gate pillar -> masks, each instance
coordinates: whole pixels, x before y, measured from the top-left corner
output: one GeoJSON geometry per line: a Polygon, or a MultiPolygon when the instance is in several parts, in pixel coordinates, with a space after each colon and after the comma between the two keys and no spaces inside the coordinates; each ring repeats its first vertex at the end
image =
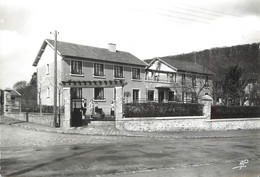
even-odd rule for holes
{"type": "Polygon", "coordinates": [[[201,100],[201,103],[204,105],[203,110],[203,115],[206,116],[207,119],[211,119],[211,106],[213,105],[213,101],[212,97],[208,95],[204,95],[201,100]]]}
{"type": "Polygon", "coordinates": [[[71,111],[71,91],[70,93],[71,88],[67,87],[66,87],[64,88],[63,89],[64,106],[64,115],[65,116],[61,117],[61,124],[62,128],[69,129],[70,127],[71,111]]]}
{"type": "Polygon", "coordinates": [[[117,86],[119,87],[115,87],[116,96],[115,99],[115,118],[116,128],[118,129],[122,129],[123,115],[123,87],[121,86],[117,86]]]}

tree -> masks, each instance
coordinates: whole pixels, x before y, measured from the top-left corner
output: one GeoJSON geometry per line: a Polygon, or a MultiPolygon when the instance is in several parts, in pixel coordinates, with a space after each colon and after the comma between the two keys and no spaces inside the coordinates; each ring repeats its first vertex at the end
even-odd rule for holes
{"type": "Polygon", "coordinates": [[[32,86],[37,86],[37,74],[38,73],[34,72],[31,79],[29,84],[32,86]]]}
{"type": "Polygon", "coordinates": [[[34,80],[35,74],[33,74],[30,82],[28,85],[27,81],[19,81],[14,84],[13,89],[15,89],[20,93],[22,97],[21,99],[22,109],[23,111],[27,110],[28,107],[30,111],[37,111],[37,85],[31,80],[34,80]]]}
{"type": "Polygon", "coordinates": [[[13,86],[13,89],[18,90],[20,90],[26,88],[28,84],[27,81],[22,80],[24,81],[20,81],[16,82],[13,86]]]}
{"type": "MultiPolygon", "coordinates": [[[[173,83],[173,85],[172,87],[181,92],[185,94],[181,96],[187,97],[186,98],[186,99],[190,99],[191,102],[196,103],[201,99],[205,92],[210,93],[211,93],[209,82],[207,84],[204,78],[204,76],[198,76],[197,78],[193,75],[194,76],[190,75],[190,77],[187,77],[187,78],[183,84],[181,83],[173,83]]],[[[185,98],[183,99],[180,97],[178,97],[174,98],[178,101],[185,101],[185,98]]]]}
{"type": "Polygon", "coordinates": [[[231,105],[243,105],[246,96],[245,92],[245,88],[250,82],[252,78],[252,76],[248,70],[242,68],[237,65],[233,66],[232,66],[226,70],[224,79],[222,83],[223,96],[225,100],[226,105],[229,105],[231,102],[231,105]]]}
{"type": "Polygon", "coordinates": [[[252,84],[252,89],[249,89],[248,98],[249,105],[260,106],[260,77],[258,76],[255,81],[255,82],[250,85],[251,86],[252,84]]]}

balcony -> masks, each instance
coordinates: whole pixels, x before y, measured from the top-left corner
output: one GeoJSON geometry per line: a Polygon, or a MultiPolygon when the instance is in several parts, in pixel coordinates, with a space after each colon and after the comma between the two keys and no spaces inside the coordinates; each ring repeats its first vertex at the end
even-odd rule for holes
{"type": "Polygon", "coordinates": [[[153,77],[146,77],[146,81],[157,82],[162,82],[173,83],[174,82],[173,78],[162,78],[155,76],[153,77]]]}

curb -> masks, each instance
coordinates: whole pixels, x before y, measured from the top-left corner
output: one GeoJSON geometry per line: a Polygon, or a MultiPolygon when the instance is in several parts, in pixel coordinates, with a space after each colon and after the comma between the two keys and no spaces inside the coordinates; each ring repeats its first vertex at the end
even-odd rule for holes
{"type": "Polygon", "coordinates": [[[62,130],[58,130],[52,129],[54,130],[49,129],[45,129],[37,128],[32,127],[19,124],[15,124],[9,123],[10,124],[5,124],[7,125],[19,127],[24,128],[30,130],[37,131],[48,132],[57,133],[66,134],[83,135],[101,136],[118,136],[135,137],[147,137],[143,135],[138,135],[124,134],[123,132],[123,134],[119,132],[119,133],[112,134],[100,133],[87,133],[71,131],[62,130]]]}
{"type": "Polygon", "coordinates": [[[231,136],[159,136],[143,135],[125,134],[117,134],[119,133],[113,134],[112,134],[92,133],[84,133],[69,131],[55,130],[45,129],[33,128],[29,126],[26,126],[18,124],[6,124],[12,126],[21,127],[30,130],[46,132],[58,133],[63,134],[83,135],[100,136],[117,136],[134,137],[140,137],[155,138],[159,138],[182,139],[207,139],[224,138],[234,138],[231,136]]]}

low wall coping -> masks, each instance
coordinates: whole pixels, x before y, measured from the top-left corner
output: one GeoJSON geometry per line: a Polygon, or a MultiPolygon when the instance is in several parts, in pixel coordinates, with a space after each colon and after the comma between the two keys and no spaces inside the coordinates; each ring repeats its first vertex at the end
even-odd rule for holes
{"type": "Polygon", "coordinates": [[[255,120],[259,120],[260,122],[260,117],[258,118],[259,117],[255,118],[239,118],[225,119],[215,119],[205,120],[208,122],[223,122],[238,121],[246,121],[255,120]]]}
{"type": "MultiPolygon", "coordinates": [[[[40,113],[33,112],[29,112],[29,114],[34,115],[40,115],[40,113]]],[[[42,113],[42,115],[53,115],[53,113],[42,113]]]]}
{"type": "Polygon", "coordinates": [[[206,116],[179,116],[177,117],[138,117],[124,118],[121,120],[119,121],[143,121],[158,120],[174,120],[189,119],[206,119],[206,116]]]}

